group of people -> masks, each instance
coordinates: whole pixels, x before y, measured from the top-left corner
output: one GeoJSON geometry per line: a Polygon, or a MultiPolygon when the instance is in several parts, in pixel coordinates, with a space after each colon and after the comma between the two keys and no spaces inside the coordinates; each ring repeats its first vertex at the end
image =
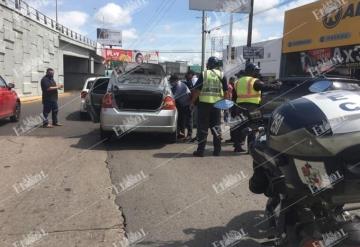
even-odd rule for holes
{"type": "MultiPolygon", "coordinates": [[[[221,151],[222,134],[221,133],[221,110],[215,107],[216,103],[224,99],[231,100],[236,103],[225,115],[226,120],[240,116],[246,115],[248,111],[254,111],[260,106],[261,98],[261,92],[269,90],[276,90],[281,86],[280,82],[270,84],[266,84],[261,80],[260,69],[258,66],[252,63],[247,63],[245,69],[236,74],[237,78],[231,77],[228,82],[221,69],[220,61],[215,57],[210,57],[205,70],[204,70],[197,79],[194,71],[189,71],[186,75],[184,80],[180,81],[177,75],[173,75],[169,78],[171,89],[175,99],[178,112],[178,138],[190,141],[198,140],[198,145],[197,150],[192,155],[203,158],[209,129],[209,127],[213,136],[213,156],[219,156],[221,151]],[[197,108],[197,131],[196,138],[193,138],[193,120],[195,105],[197,108]]],[[[43,116],[44,118],[43,127],[48,128],[55,126],[61,126],[57,119],[58,107],[57,102],[58,98],[58,94],[57,90],[62,88],[62,85],[58,86],[53,79],[54,75],[54,69],[48,69],[46,75],[42,78],[41,83],[43,94],[43,116]],[[49,125],[48,116],[52,111],[52,125],[49,125]]],[[[234,143],[234,152],[240,152],[246,151],[242,149],[246,136],[243,130],[247,126],[243,123],[239,121],[238,126],[233,126],[230,133],[231,139],[227,141],[234,143]]]]}
{"type": "MultiPolygon", "coordinates": [[[[227,112],[225,112],[225,119],[235,118],[250,111],[254,111],[260,106],[261,98],[261,92],[269,90],[276,90],[281,86],[280,82],[266,84],[261,80],[260,69],[258,66],[252,63],[247,63],[245,69],[236,74],[237,78],[231,76],[229,83],[221,70],[220,61],[215,57],[209,57],[206,68],[194,84],[192,79],[194,74],[192,71],[188,72],[184,81],[180,81],[176,75],[171,75],[170,82],[178,110],[178,129],[179,137],[191,140],[193,131],[192,125],[193,119],[193,109],[197,106],[197,133],[196,137],[198,144],[197,150],[192,155],[203,158],[206,145],[209,127],[213,136],[213,143],[214,147],[213,156],[219,156],[221,152],[221,144],[222,140],[221,127],[221,110],[215,107],[216,103],[224,99],[233,100],[236,104],[227,112]],[[184,133],[187,128],[187,135],[184,133]]],[[[246,138],[246,134],[242,131],[247,126],[240,121],[238,126],[231,128],[230,141],[234,143],[234,152],[241,152],[245,151],[242,147],[246,138]]]]}

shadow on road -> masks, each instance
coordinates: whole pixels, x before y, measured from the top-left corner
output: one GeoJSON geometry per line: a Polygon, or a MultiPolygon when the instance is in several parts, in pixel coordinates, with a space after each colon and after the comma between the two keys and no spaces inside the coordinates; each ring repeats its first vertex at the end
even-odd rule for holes
{"type": "Polygon", "coordinates": [[[87,121],[91,121],[91,119],[89,115],[87,114],[85,114],[83,120],[80,116],[80,112],[79,111],[75,111],[75,112],[69,114],[66,118],[67,121],[81,121],[79,122],[87,121]]]}
{"type": "Polygon", "coordinates": [[[160,242],[146,241],[147,240],[142,241],[140,245],[145,246],[170,247],[180,247],[187,246],[191,247],[206,246],[216,246],[249,247],[260,247],[259,241],[265,240],[268,235],[266,229],[267,225],[265,223],[258,226],[255,225],[264,220],[264,216],[263,211],[250,211],[238,216],[234,218],[224,227],[214,227],[206,229],[196,229],[192,228],[184,229],[183,232],[187,235],[191,235],[192,239],[188,241],[165,241],[167,242],[159,241],[160,242]],[[223,240],[223,238],[226,234],[230,234],[231,231],[241,232],[242,229],[248,236],[233,244],[222,245],[219,241],[223,240]]]}
{"type": "MultiPolygon", "coordinates": [[[[173,153],[175,152],[169,153],[171,152],[165,153],[156,153],[152,156],[156,158],[161,158],[168,159],[176,157],[177,158],[194,158],[193,154],[192,156],[193,151],[195,151],[197,147],[197,145],[193,145],[193,146],[192,150],[190,145],[186,153],[173,153]]],[[[232,151],[222,151],[220,155],[220,157],[226,157],[237,156],[246,155],[246,153],[236,153],[232,151]]],[[[209,149],[205,151],[204,156],[211,156],[213,155],[211,149],[209,149]]]]}
{"type": "Polygon", "coordinates": [[[158,135],[153,134],[143,133],[130,133],[124,136],[120,137],[113,136],[110,141],[101,140],[100,135],[100,130],[96,129],[84,135],[76,136],[72,136],[68,138],[79,138],[79,142],[71,147],[83,149],[105,150],[109,151],[130,150],[154,150],[163,148],[167,144],[163,137],[158,135]]]}
{"type": "Polygon", "coordinates": [[[152,150],[161,149],[167,145],[167,143],[165,137],[161,135],[145,133],[129,133],[129,134],[119,137],[113,137],[111,141],[107,143],[108,152],[109,151],[124,150],[152,150]]]}
{"type": "Polygon", "coordinates": [[[6,119],[0,119],[0,127],[1,127],[8,124],[12,123],[10,120],[6,119]]]}

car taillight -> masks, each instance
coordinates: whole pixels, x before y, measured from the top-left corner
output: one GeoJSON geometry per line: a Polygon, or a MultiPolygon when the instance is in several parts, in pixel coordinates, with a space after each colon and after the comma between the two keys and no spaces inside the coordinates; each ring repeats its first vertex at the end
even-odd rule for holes
{"type": "Polygon", "coordinates": [[[174,110],[176,109],[176,105],[175,101],[172,97],[168,96],[167,95],[164,99],[164,101],[163,108],[161,109],[168,110],[174,110]]]}
{"type": "Polygon", "coordinates": [[[103,98],[102,103],[102,108],[113,108],[112,95],[111,93],[106,93],[103,98]]]}
{"type": "Polygon", "coordinates": [[[84,99],[87,95],[88,93],[86,91],[82,91],[81,94],[81,98],[84,99]]]}

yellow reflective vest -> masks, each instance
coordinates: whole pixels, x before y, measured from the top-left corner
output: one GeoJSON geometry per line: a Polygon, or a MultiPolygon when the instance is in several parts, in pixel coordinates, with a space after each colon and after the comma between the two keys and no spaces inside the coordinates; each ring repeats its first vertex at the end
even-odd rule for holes
{"type": "Polygon", "coordinates": [[[256,91],[254,88],[254,84],[257,79],[252,77],[244,76],[239,79],[236,83],[235,89],[236,87],[237,98],[236,103],[247,103],[260,104],[261,98],[261,91],[256,91]]]}
{"type": "Polygon", "coordinates": [[[223,78],[223,75],[221,71],[217,70],[205,70],[203,73],[203,84],[201,92],[199,98],[199,102],[210,103],[214,103],[224,98],[224,95],[222,82],[220,78],[223,78]]]}

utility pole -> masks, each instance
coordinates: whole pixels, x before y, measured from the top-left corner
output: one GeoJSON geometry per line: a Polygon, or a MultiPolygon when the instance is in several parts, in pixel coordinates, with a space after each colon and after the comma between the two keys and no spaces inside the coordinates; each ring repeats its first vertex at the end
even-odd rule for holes
{"type": "Polygon", "coordinates": [[[229,40],[228,50],[227,54],[228,52],[227,59],[227,64],[230,64],[231,62],[231,55],[233,43],[233,13],[230,13],[230,23],[229,40]]]}
{"type": "Polygon", "coordinates": [[[252,32],[253,18],[254,4],[254,0],[250,0],[251,2],[249,17],[248,30],[247,47],[251,47],[252,41],[252,32]]]}
{"type": "MultiPolygon", "coordinates": [[[[252,43],[252,30],[253,18],[254,4],[254,0],[250,0],[250,11],[249,16],[248,29],[247,46],[247,47],[251,47],[252,43]]],[[[247,59],[246,64],[250,63],[250,59],[247,59]]]]}
{"type": "Polygon", "coordinates": [[[56,10],[56,28],[58,31],[58,0],[55,0],[56,10]]]}
{"type": "Polygon", "coordinates": [[[201,71],[204,71],[205,67],[205,60],[206,42],[206,38],[207,26],[207,22],[206,17],[207,19],[206,13],[203,9],[202,14],[202,54],[201,67],[201,71]]]}

